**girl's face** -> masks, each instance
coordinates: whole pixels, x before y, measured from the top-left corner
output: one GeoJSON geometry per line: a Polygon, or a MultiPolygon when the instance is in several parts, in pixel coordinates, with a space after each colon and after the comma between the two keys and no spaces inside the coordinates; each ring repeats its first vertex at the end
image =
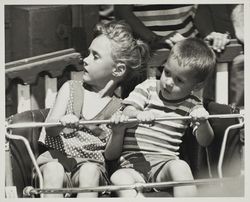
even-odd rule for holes
{"type": "Polygon", "coordinates": [[[194,88],[195,88],[197,83],[195,78],[194,78],[192,70],[189,69],[191,68],[186,67],[182,67],[178,64],[177,60],[170,57],[164,67],[160,80],[160,90],[163,96],[166,100],[176,100],[181,99],[189,95],[194,88]]]}
{"type": "Polygon", "coordinates": [[[115,64],[111,56],[111,49],[112,51],[111,43],[110,39],[109,39],[104,35],[100,35],[93,40],[89,48],[89,54],[85,59],[84,57],[83,74],[83,81],[88,84],[92,86],[94,86],[101,89],[104,88],[108,81],[109,81],[113,78],[112,73],[114,66],[115,68],[115,64]]]}

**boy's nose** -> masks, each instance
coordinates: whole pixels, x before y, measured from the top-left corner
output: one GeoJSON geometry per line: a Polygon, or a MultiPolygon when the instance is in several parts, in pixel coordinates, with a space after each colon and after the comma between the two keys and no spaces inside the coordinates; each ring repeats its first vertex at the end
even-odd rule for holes
{"type": "Polygon", "coordinates": [[[166,80],[165,87],[170,90],[171,89],[173,88],[174,84],[173,80],[170,78],[169,78],[166,80]]]}

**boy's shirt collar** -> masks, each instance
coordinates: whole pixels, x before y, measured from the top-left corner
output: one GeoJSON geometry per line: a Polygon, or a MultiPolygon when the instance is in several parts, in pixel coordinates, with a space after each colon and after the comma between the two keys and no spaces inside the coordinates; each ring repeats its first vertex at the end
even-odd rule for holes
{"type": "Polygon", "coordinates": [[[188,95],[180,99],[174,100],[168,100],[165,98],[163,96],[161,91],[159,91],[159,95],[160,99],[164,101],[165,102],[172,103],[176,103],[174,104],[180,103],[184,101],[189,98],[190,98],[191,95],[188,95]]]}

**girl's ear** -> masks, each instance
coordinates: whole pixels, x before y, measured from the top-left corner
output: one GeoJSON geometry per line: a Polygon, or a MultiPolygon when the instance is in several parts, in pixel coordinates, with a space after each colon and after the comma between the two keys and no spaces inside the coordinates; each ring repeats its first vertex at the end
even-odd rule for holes
{"type": "Polygon", "coordinates": [[[116,67],[114,67],[112,72],[113,76],[118,77],[120,77],[124,75],[126,71],[126,65],[123,63],[119,63],[114,66],[116,67]]]}

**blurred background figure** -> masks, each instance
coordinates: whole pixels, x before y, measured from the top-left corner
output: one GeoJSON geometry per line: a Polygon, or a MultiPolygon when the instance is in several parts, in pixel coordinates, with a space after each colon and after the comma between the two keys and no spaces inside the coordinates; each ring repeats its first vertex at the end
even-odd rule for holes
{"type": "Polygon", "coordinates": [[[103,23],[108,22],[109,22],[115,19],[114,14],[114,5],[108,4],[104,4],[106,5],[98,5],[99,7],[99,13],[100,21],[105,22],[103,23]]]}
{"type": "MultiPolygon", "coordinates": [[[[240,43],[244,43],[243,34],[243,29],[244,25],[243,18],[243,5],[231,4],[214,4],[212,5],[199,5],[197,9],[194,21],[197,28],[200,36],[209,42],[214,50],[218,53],[222,52],[225,48],[226,45],[230,42],[230,38],[237,38],[240,43]]],[[[238,106],[244,106],[243,90],[244,92],[244,66],[243,53],[235,58],[230,66],[229,71],[230,78],[229,102],[238,106]]],[[[214,89],[214,79],[215,75],[213,75],[204,91],[204,100],[215,100],[214,89]]]]}
{"type": "Polygon", "coordinates": [[[186,37],[193,37],[197,35],[197,31],[193,23],[193,19],[195,14],[196,6],[192,5],[175,5],[173,4],[169,5],[163,4],[165,5],[154,4],[148,5],[136,4],[134,5],[117,5],[114,7],[115,13],[116,18],[125,20],[132,28],[136,37],[140,38],[148,43],[152,49],[167,48],[171,48],[177,41],[181,40],[186,37]]]}

